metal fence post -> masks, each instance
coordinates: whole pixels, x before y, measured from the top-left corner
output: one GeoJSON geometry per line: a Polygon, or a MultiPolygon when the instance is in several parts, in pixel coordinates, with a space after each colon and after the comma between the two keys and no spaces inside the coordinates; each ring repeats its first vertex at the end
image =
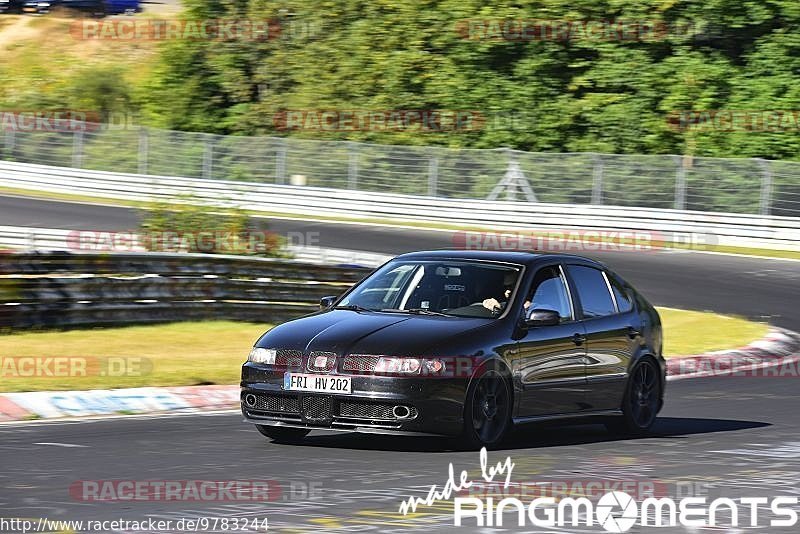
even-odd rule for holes
{"type": "Polygon", "coordinates": [[[356,143],[352,142],[348,142],[348,152],[349,156],[348,173],[348,189],[357,189],[358,185],[358,152],[356,143]]]}
{"type": "Polygon", "coordinates": [[[286,162],[287,148],[285,139],[280,139],[278,142],[278,146],[276,150],[276,157],[275,180],[275,184],[284,184],[286,180],[286,162]]]}
{"type": "Polygon", "coordinates": [[[686,169],[689,156],[674,156],[677,165],[676,170],[675,196],[674,203],[674,209],[679,210],[684,210],[686,202],[686,169]]]}
{"type": "Polygon", "coordinates": [[[434,155],[429,155],[428,176],[428,196],[437,196],[438,167],[438,157],[434,155]]]}
{"type": "Polygon", "coordinates": [[[83,152],[83,131],[80,129],[76,129],[73,134],[72,168],[81,168],[82,164],[83,152]]]}
{"type": "Polygon", "coordinates": [[[148,173],[148,162],[149,140],[149,134],[146,127],[141,127],[139,130],[139,139],[138,162],[138,173],[143,175],[148,173]]]}
{"type": "Polygon", "coordinates": [[[593,156],[593,182],[591,203],[597,205],[603,204],[603,185],[604,163],[601,155],[595,154],[593,156]]]}
{"type": "Polygon", "coordinates": [[[758,158],[757,160],[762,169],[761,195],[760,202],[760,209],[761,215],[770,215],[771,209],[772,183],[772,170],[771,168],[770,161],[758,158]]]}
{"type": "Polygon", "coordinates": [[[213,146],[212,137],[209,135],[205,136],[203,163],[203,167],[202,174],[204,179],[211,179],[213,172],[213,146]]]}

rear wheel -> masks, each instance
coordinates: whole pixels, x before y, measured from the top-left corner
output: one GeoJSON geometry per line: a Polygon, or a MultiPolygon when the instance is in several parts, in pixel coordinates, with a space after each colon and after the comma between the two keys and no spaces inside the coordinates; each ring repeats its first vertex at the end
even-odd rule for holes
{"type": "Polygon", "coordinates": [[[309,432],[311,430],[285,427],[278,427],[262,425],[255,425],[258,431],[263,435],[274,440],[274,441],[282,443],[300,443],[309,432]]]}
{"type": "Polygon", "coordinates": [[[656,363],[647,357],[636,365],[628,380],[622,408],[623,416],[607,421],[606,426],[611,432],[618,433],[639,435],[646,434],[654,424],[661,402],[661,381],[659,369],[656,363]]]}
{"type": "Polygon", "coordinates": [[[502,374],[492,369],[488,369],[481,372],[473,381],[467,393],[464,416],[464,439],[470,448],[489,447],[499,444],[507,434],[511,427],[511,415],[512,397],[509,383],[502,374]]]}

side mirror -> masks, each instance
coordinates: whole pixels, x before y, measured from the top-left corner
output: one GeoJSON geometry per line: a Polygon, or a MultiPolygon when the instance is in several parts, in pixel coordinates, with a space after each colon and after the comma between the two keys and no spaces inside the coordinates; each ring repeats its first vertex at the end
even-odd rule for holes
{"type": "Polygon", "coordinates": [[[538,327],[558,325],[560,322],[560,316],[558,312],[548,309],[538,308],[532,310],[528,315],[525,321],[526,326],[538,327]]]}
{"type": "Polygon", "coordinates": [[[319,305],[321,310],[329,309],[338,298],[338,296],[325,296],[320,299],[320,301],[319,305]]]}

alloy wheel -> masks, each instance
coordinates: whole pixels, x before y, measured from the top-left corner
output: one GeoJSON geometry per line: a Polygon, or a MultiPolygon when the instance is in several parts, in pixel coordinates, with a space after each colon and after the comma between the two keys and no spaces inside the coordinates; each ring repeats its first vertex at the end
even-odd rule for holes
{"type": "Polygon", "coordinates": [[[481,376],[474,388],[472,400],[472,427],[478,439],[485,444],[495,443],[501,439],[508,425],[510,405],[508,391],[505,381],[500,374],[495,371],[491,370],[481,376]]]}
{"type": "Polygon", "coordinates": [[[629,400],[630,416],[638,428],[649,428],[652,424],[656,417],[660,400],[660,383],[658,374],[652,363],[645,361],[638,366],[631,380],[629,400]]]}

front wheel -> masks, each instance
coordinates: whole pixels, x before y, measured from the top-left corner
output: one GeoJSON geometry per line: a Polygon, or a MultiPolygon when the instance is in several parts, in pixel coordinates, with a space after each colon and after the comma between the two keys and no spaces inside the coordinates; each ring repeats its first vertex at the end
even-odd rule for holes
{"type": "Polygon", "coordinates": [[[280,443],[299,443],[311,431],[304,429],[282,427],[278,427],[262,425],[255,425],[258,431],[263,435],[280,443]]]}
{"type": "Polygon", "coordinates": [[[470,448],[491,447],[500,443],[507,434],[511,427],[511,415],[512,397],[509,383],[501,374],[491,368],[480,373],[473,381],[467,393],[464,414],[464,439],[470,448]]]}
{"type": "Polygon", "coordinates": [[[628,380],[622,408],[623,416],[607,421],[605,426],[614,433],[640,435],[646,434],[654,424],[661,402],[661,382],[659,369],[656,363],[649,359],[645,359],[636,365],[628,380]]]}

